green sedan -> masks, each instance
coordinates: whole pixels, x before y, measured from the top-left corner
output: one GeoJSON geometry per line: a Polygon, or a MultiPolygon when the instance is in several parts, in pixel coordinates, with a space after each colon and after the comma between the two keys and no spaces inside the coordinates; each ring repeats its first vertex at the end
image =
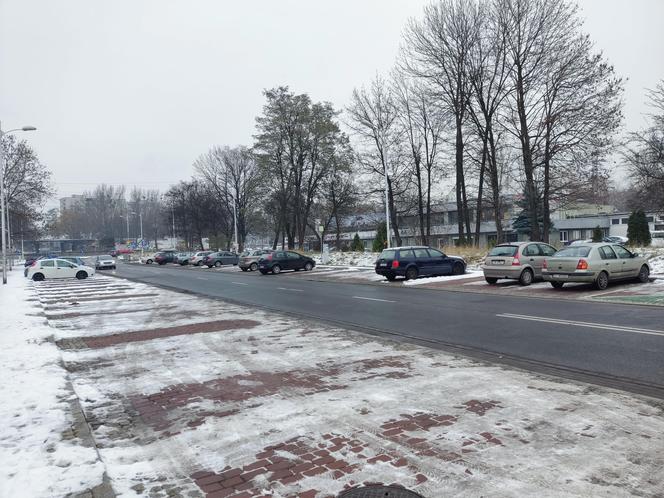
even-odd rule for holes
{"type": "Polygon", "coordinates": [[[650,268],[646,259],[618,244],[604,243],[587,243],[584,244],[566,247],[557,252],[551,257],[545,259],[542,270],[542,276],[545,281],[549,281],[554,288],[559,289],[567,282],[573,282],[592,283],[597,289],[602,290],[606,289],[610,282],[622,280],[637,279],[643,283],[649,282],[650,268]]]}

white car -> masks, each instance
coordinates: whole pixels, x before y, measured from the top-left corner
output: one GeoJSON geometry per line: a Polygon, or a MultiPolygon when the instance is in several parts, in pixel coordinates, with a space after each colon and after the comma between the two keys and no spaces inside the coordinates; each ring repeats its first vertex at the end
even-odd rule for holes
{"type": "Polygon", "coordinates": [[[111,269],[116,270],[116,262],[114,258],[110,255],[101,255],[96,257],[95,266],[96,270],[103,269],[111,269]]]}
{"type": "Polygon", "coordinates": [[[140,258],[140,262],[143,264],[153,264],[155,260],[155,254],[151,254],[149,255],[143,256],[140,258]]]}
{"type": "Polygon", "coordinates": [[[193,265],[194,266],[202,266],[204,262],[206,257],[210,254],[212,254],[212,251],[199,251],[194,254],[189,260],[189,264],[193,265]]]}
{"type": "Polygon", "coordinates": [[[76,278],[80,280],[84,279],[95,274],[95,269],[88,266],[79,265],[63,259],[52,258],[48,259],[43,259],[35,261],[32,266],[28,267],[27,277],[35,281],[41,281],[47,279],[70,278],[76,278]]]}

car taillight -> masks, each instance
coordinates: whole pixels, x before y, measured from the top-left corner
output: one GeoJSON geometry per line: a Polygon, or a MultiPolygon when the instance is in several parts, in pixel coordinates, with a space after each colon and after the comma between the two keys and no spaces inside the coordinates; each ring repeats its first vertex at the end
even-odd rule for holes
{"type": "Polygon", "coordinates": [[[393,260],[392,263],[391,267],[394,269],[398,268],[399,266],[399,261],[397,260],[393,260]]]}
{"type": "Polygon", "coordinates": [[[547,260],[545,258],[543,261],[542,267],[543,269],[547,269],[548,268],[547,264],[547,260]]]}
{"type": "Polygon", "coordinates": [[[267,254],[265,257],[266,260],[272,260],[273,256],[272,254],[267,254]]]}
{"type": "Polygon", "coordinates": [[[520,261],[518,256],[513,257],[512,266],[520,266],[520,261]]]}
{"type": "Polygon", "coordinates": [[[584,259],[580,259],[578,262],[576,269],[579,270],[584,270],[588,269],[588,262],[584,259]]]}

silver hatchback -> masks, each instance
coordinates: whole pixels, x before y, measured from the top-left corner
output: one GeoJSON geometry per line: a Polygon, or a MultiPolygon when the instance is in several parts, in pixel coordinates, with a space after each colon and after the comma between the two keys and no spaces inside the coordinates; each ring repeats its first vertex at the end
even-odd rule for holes
{"type": "Polygon", "coordinates": [[[489,284],[494,284],[500,279],[511,279],[518,280],[521,285],[525,286],[529,285],[536,279],[542,279],[542,269],[545,258],[554,255],[557,250],[552,246],[542,242],[517,242],[500,244],[491,249],[482,266],[485,279],[489,284]]]}

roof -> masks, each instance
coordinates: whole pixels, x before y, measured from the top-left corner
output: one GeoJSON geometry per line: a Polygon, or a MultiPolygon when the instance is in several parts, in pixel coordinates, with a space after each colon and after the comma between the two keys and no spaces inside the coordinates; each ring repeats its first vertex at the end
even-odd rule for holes
{"type": "Polygon", "coordinates": [[[572,218],[553,221],[554,228],[558,230],[579,229],[593,229],[599,226],[601,228],[610,228],[610,222],[609,217],[605,216],[601,217],[586,217],[572,218]]]}

